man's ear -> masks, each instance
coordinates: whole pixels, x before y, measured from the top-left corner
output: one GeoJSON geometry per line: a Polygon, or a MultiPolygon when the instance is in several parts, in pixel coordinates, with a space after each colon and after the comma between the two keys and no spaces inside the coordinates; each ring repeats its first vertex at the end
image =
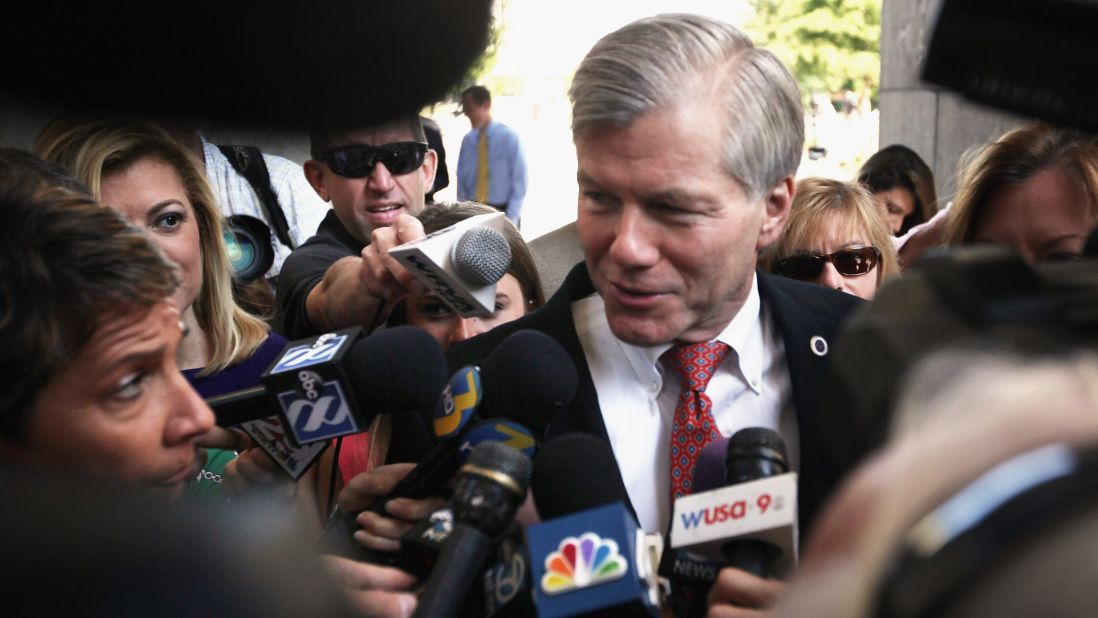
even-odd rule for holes
{"type": "Polygon", "coordinates": [[[424,161],[420,169],[424,176],[424,193],[428,193],[433,186],[438,161],[436,152],[432,149],[428,149],[424,158],[424,161]]]}
{"type": "Polygon", "coordinates": [[[795,191],[795,182],[792,176],[787,176],[777,183],[763,198],[765,207],[764,218],[758,238],[756,250],[760,250],[775,242],[780,235],[789,214],[795,191]]]}
{"type": "Polygon", "coordinates": [[[324,165],[317,161],[311,159],[304,162],[303,168],[306,179],[320,197],[325,202],[330,202],[330,196],[324,186],[325,175],[327,171],[324,165]]]}

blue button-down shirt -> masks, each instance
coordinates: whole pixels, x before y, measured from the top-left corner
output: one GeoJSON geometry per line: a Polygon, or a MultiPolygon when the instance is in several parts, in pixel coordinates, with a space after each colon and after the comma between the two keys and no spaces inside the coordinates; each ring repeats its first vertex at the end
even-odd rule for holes
{"type": "Polygon", "coordinates": [[[457,200],[476,200],[476,186],[478,155],[478,145],[481,131],[486,131],[488,142],[489,180],[488,203],[495,205],[506,205],[506,216],[517,226],[527,189],[527,169],[524,154],[516,133],[504,124],[493,121],[481,130],[471,130],[464,137],[461,145],[457,167],[457,200]]]}

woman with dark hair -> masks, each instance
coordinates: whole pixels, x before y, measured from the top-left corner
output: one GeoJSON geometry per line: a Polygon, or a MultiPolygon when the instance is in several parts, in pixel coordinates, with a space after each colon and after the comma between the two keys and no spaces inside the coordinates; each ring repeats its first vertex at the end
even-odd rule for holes
{"type": "Polygon", "coordinates": [[[911,149],[898,143],[882,149],[870,157],[859,171],[857,180],[877,198],[884,217],[894,235],[902,235],[916,225],[930,220],[938,210],[937,198],[933,174],[928,165],[911,149]]]}

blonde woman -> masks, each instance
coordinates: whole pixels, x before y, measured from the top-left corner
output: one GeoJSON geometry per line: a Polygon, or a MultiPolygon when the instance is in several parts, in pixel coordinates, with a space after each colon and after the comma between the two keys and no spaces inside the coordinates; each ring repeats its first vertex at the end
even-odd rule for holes
{"type": "MultiPolygon", "coordinates": [[[[199,394],[208,397],[259,384],[260,375],[285,345],[285,339],[273,333],[263,321],[240,308],[233,299],[230,268],[223,236],[221,212],[205,177],[201,162],[157,126],[134,116],[87,119],[66,116],[45,127],[35,145],[36,154],[65,166],[87,185],[98,202],[118,210],[148,234],[176,266],[181,284],[171,300],[181,313],[187,332],[176,352],[178,364],[199,394]]],[[[231,451],[209,451],[206,467],[189,489],[192,494],[218,490],[224,466],[236,455],[231,451]]]]}
{"type": "Polygon", "coordinates": [[[760,262],[765,270],[780,275],[826,286],[869,300],[873,298],[882,283],[899,272],[898,260],[889,228],[881,215],[874,196],[857,183],[819,178],[809,178],[798,182],[789,217],[778,240],[762,254],[760,262]]]}

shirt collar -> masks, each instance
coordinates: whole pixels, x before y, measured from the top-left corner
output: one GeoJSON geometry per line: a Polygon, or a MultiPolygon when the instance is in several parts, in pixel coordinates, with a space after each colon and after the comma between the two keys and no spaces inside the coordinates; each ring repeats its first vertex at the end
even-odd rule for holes
{"type": "MultiPolygon", "coordinates": [[[[741,308],[714,340],[728,344],[732,350],[725,362],[729,363],[729,367],[743,379],[747,387],[756,392],[760,392],[764,360],[764,341],[761,316],[761,301],[758,291],[757,274],[753,274],[750,292],[741,308]]],[[[648,347],[635,346],[618,340],[624,354],[641,382],[647,384],[656,379],[662,380],[659,364],[660,356],[672,347],[672,343],[648,347]]]]}

